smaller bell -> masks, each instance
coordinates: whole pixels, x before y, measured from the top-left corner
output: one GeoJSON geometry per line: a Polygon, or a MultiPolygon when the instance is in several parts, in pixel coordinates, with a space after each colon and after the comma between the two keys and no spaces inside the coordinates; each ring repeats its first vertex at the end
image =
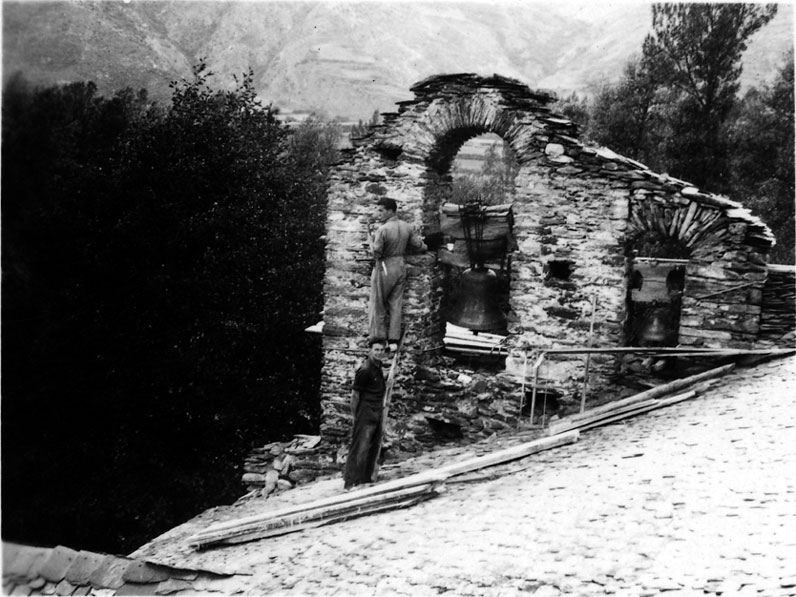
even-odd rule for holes
{"type": "Polygon", "coordinates": [[[663,346],[667,345],[671,334],[665,324],[667,312],[665,308],[657,307],[650,314],[648,320],[641,333],[641,346],[663,346]]]}
{"type": "Polygon", "coordinates": [[[446,315],[446,320],[452,324],[472,330],[486,332],[493,331],[498,332],[506,329],[507,321],[505,315],[499,306],[499,287],[497,274],[488,268],[470,268],[462,272],[459,282],[446,315]]]}

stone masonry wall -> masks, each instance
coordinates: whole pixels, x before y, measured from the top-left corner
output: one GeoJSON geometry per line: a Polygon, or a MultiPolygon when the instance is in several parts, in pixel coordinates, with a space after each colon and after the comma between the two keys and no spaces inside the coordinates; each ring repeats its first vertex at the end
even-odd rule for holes
{"type": "Polygon", "coordinates": [[[785,265],[770,265],[764,289],[761,308],[760,331],[758,345],[767,344],[772,346],[787,347],[796,346],[796,267],[785,265]]]}
{"type": "MultiPolygon", "coordinates": [[[[648,230],[683,241],[692,253],[687,270],[679,342],[697,346],[750,346],[757,336],[767,254],[773,239],[767,228],[733,201],[697,190],[686,182],[650,172],[644,165],[604,149],[582,145],[571,122],[549,112],[553,97],[501,76],[452,75],[432,77],[412,87],[416,99],[403,102],[351,150],[330,178],[328,207],[323,348],[321,436],[330,451],[345,446],[352,425],[348,404],[354,367],[366,355],[367,317],[371,262],[367,241],[376,198],[388,195],[399,202],[399,215],[424,235],[439,230],[438,209],[449,196],[449,169],[456,152],[467,139],[489,132],[500,135],[512,149],[520,165],[514,200],[514,235],[517,241],[510,273],[509,356],[491,369],[469,366],[442,354],[443,321],[440,312],[443,270],[432,253],[410,257],[404,314],[405,348],[391,409],[388,436],[400,449],[411,450],[452,437],[475,439],[517,422],[527,364],[543,349],[587,346],[593,296],[596,300],[593,347],[623,347],[628,279],[633,240],[648,230]]],[[[563,410],[572,409],[584,380],[583,356],[550,359],[541,372],[541,384],[561,391],[563,410]]],[[[591,360],[589,387],[596,391],[606,386],[618,369],[617,358],[595,355],[591,360]]]]}

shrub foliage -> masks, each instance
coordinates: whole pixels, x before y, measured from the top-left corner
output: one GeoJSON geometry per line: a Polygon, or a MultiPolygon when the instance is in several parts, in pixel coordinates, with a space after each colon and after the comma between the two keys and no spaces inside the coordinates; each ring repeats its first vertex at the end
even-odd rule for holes
{"type": "Polygon", "coordinates": [[[2,167],[3,250],[2,377],[4,538],[124,553],[200,510],[240,496],[240,465],[249,447],[317,427],[320,347],[303,329],[317,320],[321,305],[326,171],[335,154],[336,127],[314,118],[292,132],[278,121],[276,110],[257,101],[251,72],[243,75],[232,92],[209,89],[206,66],[200,62],[192,79],[174,83],[171,106],[150,103],[145,92],[121,91],[111,98],[99,97],[92,82],[33,90],[17,75],[4,89],[2,167]]]}

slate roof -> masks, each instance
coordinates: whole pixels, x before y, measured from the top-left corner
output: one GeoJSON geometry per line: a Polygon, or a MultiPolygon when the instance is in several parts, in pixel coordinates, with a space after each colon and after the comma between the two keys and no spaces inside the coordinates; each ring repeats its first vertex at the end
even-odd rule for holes
{"type": "Polygon", "coordinates": [[[110,596],[119,595],[170,595],[223,592],[223,581],[230,575],[211,571],[173,567],[151,563],[144,559],[119,556],[81,550],[77,551],[61,545],[51,548],[30,546],[4,541],[2,545],[3,565],[3,595],[71,595],[75,596],[94,595],[110,596]]]}
{"type": "MultiPolygon", "coordinates": [[[[486,508],[483,499],[496,499],[486,480],[481,490],[467,482],[447,499],[443,496],[403,516],[403,524],[381,524],[382,539],[365,538],[362,531],[374,522],[363,519],[326,527],[322,530],[199,551],[190,548],[185,539],[208,525],[262,512],[265,507],[300,503],[339,493],[343,485],[339,477],[319,480],[267,499],[268,505],[255,499],[210,509],[152,541],[126,557],[70,549],[61,545],[51,549],[3,542],[3,595],[164,595],[303,594],[299,584],[294,591],[288,591],[299,578],[314,582],[319,596],[333,593],[326,581],[342,582],[337,577],[360,575],[363,562],[353,555],[366,543],[369,549],[402,550],[406,525],[415,517],[438,516],[438,529],[443,527],[452,503],[468,504],[474,518],[486,508]]],[[[792,431],[792,423],[775,415],[793,406],[789,391],[781,396],[765,385],[773,379],[782,387],[790,387],[796,373],[796,356],[736,371],[729,379],[706,391],[704,398],[681,403],[710,422],[681,440],[686,454],[705,431],[731,442],[739,441],[740,451],[788,463],[784,447],[772,454],[772,443],[760,439],[760,420],[792,431]],[[749,406],[771,404],[776,394],[780,411],[752,407],[752,411],[763,413],[754,421],[746,421],[749,406]],[[761,387],[759,396],[749,395],[750,388],[761,387]],[[733,422],[732,434],[719,424],[733,422]]],[[[588,436],[561,454],[551,453],[536,463],[536,472],[512,483],[537,485],[543,470],[551,474],[549,482],[566,494],[566,487],[558,488],[560,471],[569,471],[589,448],[603,458],[609,448],[604,436],[613,434],[614,453],[624,440],[634,445],[657,424],[651,420],[645,425],[639,423],[613,427],[589,440],[588,436]]],[[[453,458],[479,456],[479,449],[494,450],[501,437],[476,445],[439,450],[408,461],[401,468],[401,476],[450,462],[453,458]]],[[[766,494],[765,503],[749,506],[763,519],[766,512],[782,523],[781,532],[792,518],[791,502],[796,486],[781,495],[766,494]]],[[[796,578],[772,579],[772,591],[767,586],[748,593],[759,597],[777,595],[796,595],[796,578]]],[[[666,530],[671,520],[654,511],[639,507],[636,511],[666,530]]],[[[694,497],[714,493],[701,482],[693,485],[694,497]]],[[[777,541],[794,543],[784,531],[777,541]]],[[[670,428],[665,434],[674,442],[677,433],[670,428]]],[[[620,462],[630,457],[616,452],[613,457],[620,462]]],[[[616,478],[606,485],[606,492],[616,485],[616,478]]],[[[754,481],[767,491],[762,477],[754,481]]],[[[487,522],[496,520],[494,513],[483,518],[487,522]]],[[[567,568],[567,558],[561,559],[560,568],[567,568]]],[[[422,543],[437,544],[424,535],[422,543]]],[[[680,417],[674,412],[667,417],[675,421],[680,417]]],[[[712,471],[717,459],[710,457],[712,471]]],[[[729,535],[729,543],[734,543],[735,535],[729,535]]],[[[336,594],[356,594],[347,590],[336,594]]],[[[772,556],[772,566],[779,561],[772,556]]],[[[397,520],[403,515],[392,513],[397,520]]]]}

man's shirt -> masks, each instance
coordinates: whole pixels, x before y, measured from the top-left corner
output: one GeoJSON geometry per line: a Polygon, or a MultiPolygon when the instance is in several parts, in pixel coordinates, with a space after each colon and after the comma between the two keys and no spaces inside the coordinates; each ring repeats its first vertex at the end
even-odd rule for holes
{"type": "Polygon", "coordinates": [[[407,247],[411,247],[414,251],[419,252],[426,250],[426,246],[422,240],[415,234],[413,229],[410,224],[401,220],[396,216],[392,216],[381,226],[377,229],[372,246],[374,257],[380,259],[405,255],[407,251],[407,247]]]}
{"type": "Polygon", "coordinates": [[[359,391],[361,400],[366,400],[370,402],[382,402],[386,387],[383,372],[381,366],[374,364],[369,357],[360,365],[356,371],[354,380],[353,389],[359,391]]]}

